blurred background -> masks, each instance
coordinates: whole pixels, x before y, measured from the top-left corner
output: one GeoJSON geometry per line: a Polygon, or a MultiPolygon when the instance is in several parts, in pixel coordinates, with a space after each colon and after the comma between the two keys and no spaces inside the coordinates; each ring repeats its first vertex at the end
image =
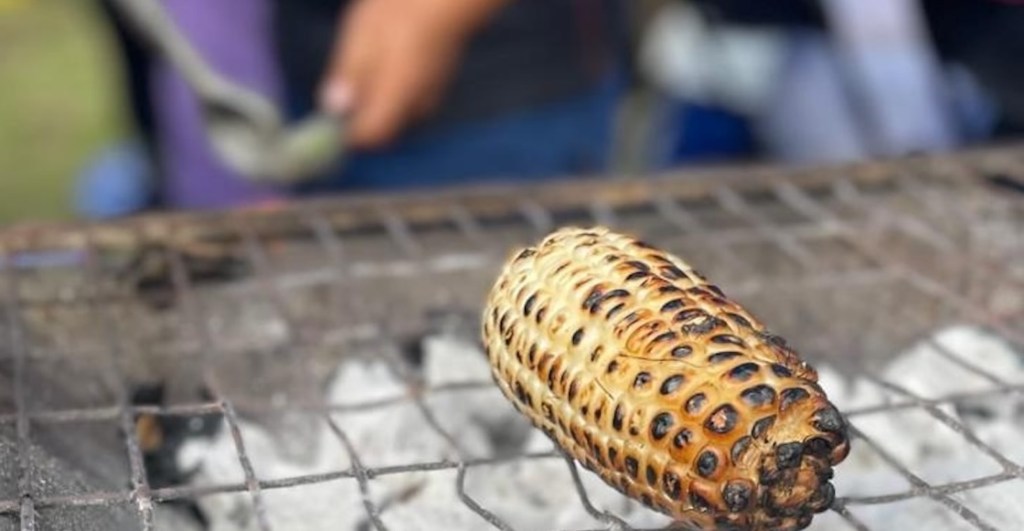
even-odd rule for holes
{"type": "MultiPolygon", "coordinates": [[[[1024,2],[1013,0],[600,0],[516,0],[504,7],[489,25],[475,32],[436,111],[404,129],[394,144],[382,151],[347,154],[343,163],[300,185],[265,185],[232,171],[211,151],[190,86],[126,24],[108,0],[0,0],[0,223],[47,219],[116,217],[149,210],[223,208],[293,197],[452,186],[491,180],[521,180],[600,175],[631,176],[683,166],[740,161],[813,164],[944,150],[1016,138],[1024,126],[1024,2]]],[[[297,120],[315,110],[316,92],[338,32],[338,17],[352,3],[341,0],[165,0],[168,16],[217,72],[272,99],[288,119],[297,120]]]]}

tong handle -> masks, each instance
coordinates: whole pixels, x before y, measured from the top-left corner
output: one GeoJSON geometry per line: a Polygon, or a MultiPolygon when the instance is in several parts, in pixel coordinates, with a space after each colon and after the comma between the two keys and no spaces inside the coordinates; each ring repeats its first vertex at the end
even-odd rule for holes
{"type": "Polygon", "coordinates": [[[170,61],[202,99],[209,101],[222,100],[226,93],[236,91],[235,86],[212,69],[174,23],[169,14],[160,3],[160,0],[112,0],[121,13],[130,21],[138,33],[170,61]]]}

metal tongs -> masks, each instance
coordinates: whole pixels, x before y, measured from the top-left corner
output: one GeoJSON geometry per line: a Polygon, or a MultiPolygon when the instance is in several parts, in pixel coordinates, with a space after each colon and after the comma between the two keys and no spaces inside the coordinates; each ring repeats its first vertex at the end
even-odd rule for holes
{"type": "Polygon", "coordinates": [[[344,151],[344,118],[316,113],[291,126],[287,126],[279,110],[268,98],[228,80],[212,69],[174,24],[158,0],[113,0],[116,6],[142,35],[180,72],[196,94],[201,104],[206,131],[216,153],[229,168],[256,182],[284,184],[308,180],[340,159],[344,151]]]}

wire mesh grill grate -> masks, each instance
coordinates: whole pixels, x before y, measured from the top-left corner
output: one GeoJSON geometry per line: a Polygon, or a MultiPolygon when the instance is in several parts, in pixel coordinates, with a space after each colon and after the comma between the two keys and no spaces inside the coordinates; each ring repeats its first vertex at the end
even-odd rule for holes
{"type": "MultiPolygon", "coordinates": [[[[949,411],[949,406],[1021,400],[1024,385],[982,365],[968,363],[929,334],[949,322],[976,325],[1019,347],[1024,346],[1024,196],[1012,189],[1024,168],[1020,152],[1004,148],[946,156],[835,168],[720,170],[646,180],[570,182],[497,190],[465,190],[431,196],[312,201],[270,210],[152,217],[110,224],[12,229],[0,236],[0,277],[3,318],[0,330],[0,440],[13,443],[0,465],[0,529],[46,530],[78,510],[127,512],[135,529],[157,529],[156,506],[233,493],[245,493],[256,530],[276,529],[266,501],[275,491],[353,481],[365,515],[365,529],[391,529],[385,520],[392,503],[374,495],[374,483],[391,475],[455,473],[454,486],[463,505],[497,529],[515,529],[467,488],[467,475],[498,466],[565,459],[553,451],[474,456],[446,426],[430,400],[443,395],[473,395],[494,389],[488,378],[432,385],[424,380],[410,351],[424,334],[451,323],[463,334],[475,334],[475,311],[510,246],[530,242],[559,224],[599,223],[636,234],[691,261],[780,332],[814,364],[827,363],[872,382],[893,397],[885,403],[843,409],[854,425],[855,444],[869,449],[908,484],[904,490],[839,496],[831,510],[849,529],[871,529],[857,513],[867,507],[923,500],[942,505],[971,529],[1000,529],[987,514],[965,502],[961,494],[1024,478],[1024,468],[949,411]],[[143,419],[190,421],[217,418],[232,437],[242,481],[222,484],[153,483],[143,419]],[[918,411],[956,433],[962,446],[991,458],[997,469],[938,482],[922,476],[857,425],[860,418],[918,411]],[[351,466],[314,474],[266,477],[248,449],[241,418],[298,414],[326,427],[351,466]],[[449,451],[445,459],[397,464],[370,463],[337,415],[378,412],[403,404],[413,407],[449,451]],[[986,384],[969,391],[924,397],[879,374],[879,368],[896,353],[921,340],[986,384]],[[104,450],[124,474],[87,487],[48,489],[40,475],[53,473],[35,445],[99,426],[119,447],[83,444],[78,456],[88,462],[104,450]],[[325,377],[341,360],[367,352],[384,361],[403,386],[399,393],[343,403],[331,402],[320,391],[325,377]],[[167,379],[188,385],[178,401],[142,404],[131,395],[139,383],[167,379]],[[231,376],[244,365],[246,378],[284,370],[256,383],[231,376]],[[280,369],[264,368],[268,358],[280,369]]],[[[571,482],[598,529],[632,529],[628,523],[592,504],[575,466],[568,461],[571,482]]]]}

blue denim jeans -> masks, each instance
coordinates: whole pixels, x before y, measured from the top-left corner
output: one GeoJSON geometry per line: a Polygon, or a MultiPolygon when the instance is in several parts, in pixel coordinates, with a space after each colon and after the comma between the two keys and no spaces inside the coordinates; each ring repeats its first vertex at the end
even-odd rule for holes
{"type": "Polygon", "coordinates": [[[581,176],[603,172],[608,163],[614,129],[614,121],[622,85],[617,77],[611,76],[596,87],[574,98],[497,118],[459,125],[426,134],[413,134],[384,152],[376,153],[366,152],[350,154],[337,171],[325,178],[297,188],[299,195],[337,191],[433,188],[481,182],[538,180],[558,176],[581,176]]]}

